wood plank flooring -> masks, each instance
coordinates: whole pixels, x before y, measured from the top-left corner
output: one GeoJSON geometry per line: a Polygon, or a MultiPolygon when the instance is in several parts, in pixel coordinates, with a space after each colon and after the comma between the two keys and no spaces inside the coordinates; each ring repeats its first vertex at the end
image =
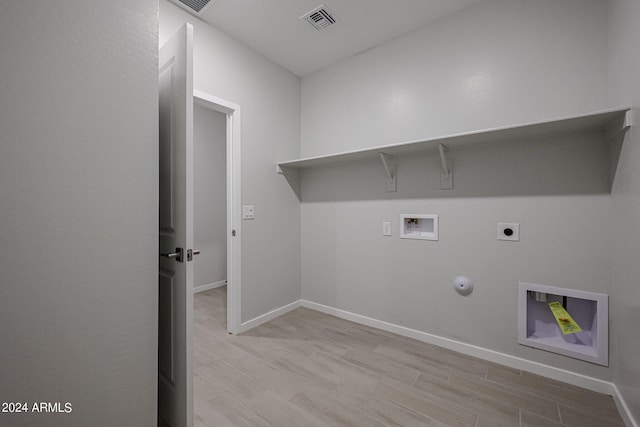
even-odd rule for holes
{"type": "Polygon", "coordinates": [[[226,313],[226,286],[195,294],[194,348],[195,418],[197,426],[269,426],[286,427],[343,426],[524,427],[620,427],[624,424],[611,397],[460,354],[441,348],[303,308],[299,308],[239,336],[228,335],[225,329],[226,313]]]}

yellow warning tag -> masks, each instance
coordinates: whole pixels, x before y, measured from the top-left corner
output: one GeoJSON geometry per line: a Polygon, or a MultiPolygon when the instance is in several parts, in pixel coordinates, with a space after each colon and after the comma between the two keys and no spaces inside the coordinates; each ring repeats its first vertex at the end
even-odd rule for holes
{"type": "Polygon", "coordinates": [[[563,334],[570,334],[575,333],[583,331],[582,330],[572,317],[568,313],[562,306],[559,302],[550,302],[549,306],[563,334]]]}

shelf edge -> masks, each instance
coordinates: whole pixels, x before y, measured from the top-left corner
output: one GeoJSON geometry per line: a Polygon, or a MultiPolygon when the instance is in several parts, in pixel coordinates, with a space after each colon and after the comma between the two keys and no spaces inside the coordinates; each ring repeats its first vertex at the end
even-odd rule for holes
{"type": "Polygon", "coordinates": [[[596,118],[600,116],[623,114],[631,110],[631,107],[617,107],[578,115],[568,116],[550,120],[544,120],[472,131],[427,138],[411,140],[403,142],[377,146],[368,148],[347,151],[324,155],[305,157],[281,162],[277,162],[277,167],[282,168],[301,169],[311,166],[310,163],[315,163],[320,162],[328,164],[334,162],[339,162],[346,157],[373,154],[408,146],[420,144],[434,144],[446,140],[470,138],[475,136],[497,134],[505,132],[534,127],[572,121],[581,119],[596,118]]]}

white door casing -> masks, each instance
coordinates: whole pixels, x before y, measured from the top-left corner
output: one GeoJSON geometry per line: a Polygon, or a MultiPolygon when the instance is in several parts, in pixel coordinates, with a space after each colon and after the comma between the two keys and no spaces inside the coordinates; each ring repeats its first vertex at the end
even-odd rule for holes
{"type": "Polygon", "coordinates": [[[227,301],[227,331],[232,334],[242,333],[241,314],[241,213],[242,209],[241,202],[241,113],[240,106],[236,104],[201,91],[194,90],[194,103],[200,106],[226,114],[227,191],[227,301]]]}
{"type": "Polygon", "coordinates": [[[161,420],[160,424],[166,423],[172,427],[193,427],[193,376],[192,353],[193,301],[193,264],[187,252],[193,249],[193,27],[187,23],[160,49],[159,74],[159,117],[160,121],[159,144],[160,169],[159,178],[159,242],[161,254],[176,254],[179,249],[183,251],[181,259],[160,256],[159,267],[158,377],[158,415],[161,420]]]}

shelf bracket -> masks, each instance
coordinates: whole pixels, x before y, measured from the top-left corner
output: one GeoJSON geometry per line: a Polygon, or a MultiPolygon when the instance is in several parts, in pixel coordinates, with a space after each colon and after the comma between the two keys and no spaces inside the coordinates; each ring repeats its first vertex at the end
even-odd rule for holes
{"type": "Polygon", "coordinates": [[[442,144],[438,144],[438,148],[440,156],[441,166],[442,173],[445,175],[449,175],[450,173],[447,162],[445,152],[449,151],[447,147],[442,144]]]}
{"type": "Polygon", "coordinates": [[[393,192],[397,191],[396,175],[397,169],[395,158],[392,156],[382,152],[379,153],[384,168],[387,176],[386,183],[386,188],[387,192],[393,192]]]}
{"type": "Polygon", "coordinates": [[[279,165],[281,164],[276,163],[276,172],[277,174],[286,176],[289,175],[298,175],[300,170],[294,167],[284,166],[279,165]]]}
{"type": "Polygon", "coordinates": [[[445,153],[450,150],[444,145],[440,143],[438,147],[440,158],[441,172],[440,179],[441,189],[453,189],[453,164],[452,160],[447,160],[445,153]]]}

